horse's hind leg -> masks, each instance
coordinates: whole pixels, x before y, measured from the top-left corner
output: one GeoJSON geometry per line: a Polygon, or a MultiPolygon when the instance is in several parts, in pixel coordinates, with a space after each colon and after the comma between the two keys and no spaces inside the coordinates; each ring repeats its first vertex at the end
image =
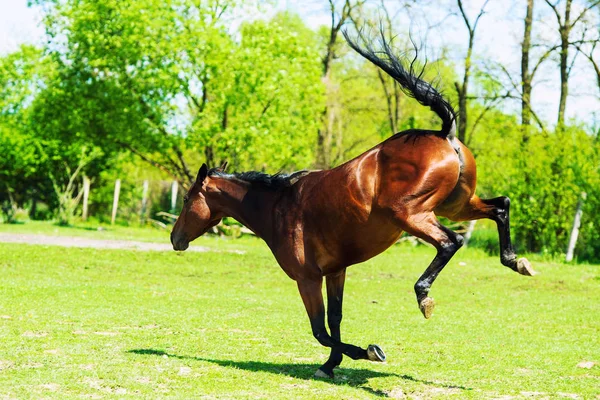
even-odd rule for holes
{"type": "Polygon", "coordinates": [[[416,283],[414,287],[419,307],[425,318],[429,318],[432,314],[435,304],[432,298],[428,297],[429,290],[438,275],[457,251],[462,246],[463,240],[462,236],[441,225],[433,213],[419,214],[413,215],[406,219],[401,221],[402,228],[407,232],[430,243],[436,248],[437,252],[436,256],[416,283]]]}
{"type": "Polygon", "coordinates": [[[481,199],[477,196],[473,196],[467,205],[452,219],[459,220],[471,220],[485,218],[491,219],[495,221],[497,225],[499,235],[501,263],[522,275],[531,276],[535,274],[535,272],[526,258],[518,258],[512,246],[510,234],[510,220],[509,216],[510,202],[509,198],[504,196],[491,199],[481,199]]]}
{"type": "MultiPolygon", "coordinates": [[[[324,346],[329,347],[336,353],[340,353],[346,355],[355,360],[360,359],[367,359],[373,361],[385,361],[385,355],[378,346],[372,345],[366,350],[354,345],[343,343],[339,340],[330,336],[325,327],[325,314],[322,293],[322,279],[315,280],[309,279],[304,279],[297,282],[299,291],[307,311],[311,325],[313,336],[324,346]]],[[[332,376],[319,369],[315,375],[318,377],[332,376]]]]}
{"type": "MultiPolygon", "coordinates": [[[[341,336],[340,327],[342,319],[342,312],[343,292],[345,280],[345,268],[337,274],[326,276],[327,300],[327,319],[332,339],[341,341],[341,336]]],[[[334,374],[333,372],[334,368],[341,364],[343,358],[343,354],[339,348],[331,348],[330,356],[326,363],[318,369],[316,375],[319,376],[333,378],[334,374]]]]}

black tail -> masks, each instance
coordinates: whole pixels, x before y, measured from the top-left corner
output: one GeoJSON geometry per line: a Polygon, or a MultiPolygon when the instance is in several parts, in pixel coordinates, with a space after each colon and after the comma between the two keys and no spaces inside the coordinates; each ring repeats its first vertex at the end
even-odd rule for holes
{"type": "Polygon", "coordinates": [[[393,52],[389,44],[382,32],[381,39],[382,49],[379,51],[375,51],[370,43],[359,33],[359,38],[366,43],[365,48],[360,47],[356,42],[351,39],[346,30],[343,33],[349,45],[356,51],[384,71],[400,84],[403,92],[409,96],[414,98],[421,104],[429,107],[442,119],[443,123],[440,135],[444,137],[454,137],[456,133],[456,114],[453,108],[431,84],[421,79],[424,69],[419,73],[415,73],[414,64],[417,58],[415,54],[415,57],[407,68],[404,64],[393,52]],[[385,58],[380,58],[377,54],[383,54],[385,58]]]}

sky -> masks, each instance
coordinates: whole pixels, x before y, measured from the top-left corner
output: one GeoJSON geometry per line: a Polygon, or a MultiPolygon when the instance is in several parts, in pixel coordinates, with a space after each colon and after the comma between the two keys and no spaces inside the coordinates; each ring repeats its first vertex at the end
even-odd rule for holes
{"type": "MultiPolygon", "coordinates": [[[[522,22],[525,11],[522,0],[491,0],[487,7],[488,13],[482,17],[477,33],[474,53],[478,63],[500,61],[506,65],[518,82],[520,67],[520,52],[519,45],[523,31],[522,22]]],[[[44,40],[44,30],[41,24],[42,16],[38,9],[27,7],[27,0],[0,0],[0,55],[15,51],[22,43],[41,44],[44,40]]],[[[436,49],[445,46],[450,49],[450,57],[456,62],[458,75],[462,74],[462,61],[466,52],[467,30],[458,16],[448,16],[450,8],[447,4],[448,0],[439,0],[440,7],[429,9],[426,18],[431,22],[445,21],[427,36],[427,48],[436,49]]],[[[600,124],[600,102],[594,76],[586,62],[581,58],[576,65],[570,81],[570,94],[567,106],[567,118],[575,118],[588,123],[600,124]]],[[[560,91],[558,69],[549,64],[539,72],[534,90],[532,102],[536,111],[544,121],[552,125],[556,118],[560,91]]],[[[297,12],[312,29],[330,23],[326,0],[295,1],[291,0],[279,0],[277,9],[297,12]]],[[[399,32],[408,26],[414,32],[423,31],[423,24],[415,21],[422,21],[424,16],[414,15],[409,18],[406,12],[400,12],[394,19],[394,23],[399,25],[399,32]]],[[[551,37],[553,33],[552,16],[547,18],[542,17],[533,36],[544,38],[551,37]]],[[[484,0],[465,0],[466,11],[470,18],[474,20],[484,0]]],[[[518,105],[516,101],[512,106],[508,111],[518,112],[518,105]]],[[[543,5],[538,5],[538,11],[542,9],[543,5]]]]}
{"type": "Polygon", "coordinates": [[[0,56],[18,49],[19,45],[26,43],[31,43],[40,44],[43,40],[44,30],[40,23],[41,19],[41,15],[35,9],[27,8],[27,0],[0,0],[0,56]]]}

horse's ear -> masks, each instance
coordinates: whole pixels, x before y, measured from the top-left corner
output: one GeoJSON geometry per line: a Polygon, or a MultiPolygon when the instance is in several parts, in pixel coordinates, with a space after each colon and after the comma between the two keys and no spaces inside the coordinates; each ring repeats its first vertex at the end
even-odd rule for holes
{"type": "Polygon", "coordinates": [[[220,168],[224,173],[228,165],[228,162],[226,161],[225,160],[220,168]]]}
{"type": "Polygon", "coordinates": [[[206,164],[207,163],[203,163],[199,170],[196,180],[196,182],[201,183],[205,180],[208,174],[208,168],[206,164]]]}

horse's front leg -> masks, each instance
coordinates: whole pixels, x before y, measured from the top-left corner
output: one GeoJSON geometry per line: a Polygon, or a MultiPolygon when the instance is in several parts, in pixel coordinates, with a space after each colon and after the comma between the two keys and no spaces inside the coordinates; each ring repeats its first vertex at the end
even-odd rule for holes
{"type": "MultiPolygon", "coordinates": [[[[332,354],[340,353],[349,357],[355,360],[360,359],[364,359],[381,362],[385,361],[385,355],[381,349],[375,345],[370,345],[367,350],[354,345],[344,343],[337,339],[330,336],[325,327],[325,313],[322,292],[322,278],[316,279],[303,279],[297,281],[298,287],[309,318],[314,337],[323,345],[332,349],[332,354]]],[[[330,377],[333,375],[319,369],[316,374],[317,378],[325,376],[330,377]]]]}
{"type": "MultiPolygon", "coordinates": [[[[342,319],[342,312],[343,292],[345,280],[345,268],[338,273],[326,276],[327,302],[327,318],[331,336],[334,340],[341,341],[341,336],[340,327],[342,319]]],[[[327,377],[334,378],[333,372],[334,368],[341,364],[343,358],[343,354],[339,348],[331,348],[330,356],[327,362],[318,369],[315,375],[318,377],[327,377]]]]}

